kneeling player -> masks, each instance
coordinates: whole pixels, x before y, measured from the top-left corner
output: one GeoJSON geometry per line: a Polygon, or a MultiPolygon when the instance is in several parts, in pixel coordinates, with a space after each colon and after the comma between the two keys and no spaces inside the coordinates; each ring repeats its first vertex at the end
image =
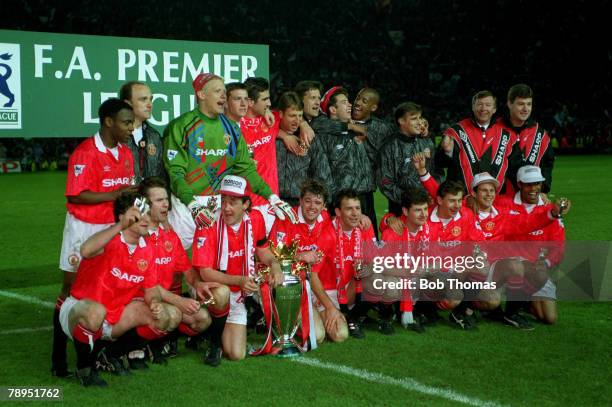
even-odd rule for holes
{"type": "Polygon", "coordinates": [[[323,184],[315,180],[306,180],[301,186],[299,205],[296,210],[299,223],[293,224],[287,220],[276,220],[270,234],[270,240],[277,244],[281,242],[286,245],[295,240],[299,240],[298,259],[311,265],[312,270],[310,283],[315,296],[313,317],[315,324],[316,337],[318,343],[322,342],[326,336],[333,342],[343,342],[348,336],[348,327],[345,319],[339,308],[336,281],[337,272],[334,264],[335,248],[335,235],[327,214],[324,210],[327,199],[327,190],[323,184]]]}
{"type": "MultiPolygon", "coordinates": [[[[137,195],[133,193],[124,193],[116,200],[114,212],[118,223],[91,236],[81,247],[81,254],[84,259],[81,263],[70,295],[60,309],[60,321],[63,331],[73,339],[77,355],[77,375],[84,386],[106,386],[106,382],[98,376],[94,365],[96,352],[100,347],[99,339],[115,340],[137,326],[136,333],[141,337],[149,337],[153,335],[163,335],[169,324],[169,318],[161,304],[161,296],[156,281],[155,256],[153,246],[147,245],[144,238],[148,233],[148,215],[142,215],[133,205],[137,195]],[[132,299],[144,296],[144,301],[134,301],[132,299]]],[[[124,338],[129,340],[118,341],[110,345],[112,356],[124,354],[132,343],[130,338],[124,338]]],[[[125,371],[122,365],[116,367],[119,374],[125,371]]]]}
{"type": "Polygon", "coordinates": [[[213,281],[230,287],[230,309],[222,336],[222,344],[212,339],[208,357],[219,365],[222,350],[230,360],[241,360],[246,356],[247,320],[247,312],[244,302],[245,297],[258,291],[259,287],[254,279],[255,271],[255,255],[263,263],[271,267],[270,281],[273,286],[282,283],[283,277],[280,266],[267,246],[264,221],[258,211],[247,213],[249,199],[246,193],[247,181],[239,176],[227,176],[222,180],[220,189],[221,199],[221,217],[213,227],[198,230],[194,236],[193,265],[198,269],[204,281],[213,281]]]}
{"type": "MultiPolygon", "coordinates": [[[[194,270],[177,234],[172,228],[168,226],[167,219],[169,207],[169,198],[165,181],[157,176],[144,179],[140,186],[140,193],[147,198],[150,204],[150,224],[149,228],[150,240],[155,248],[158,279],[164,304],[170,314],[179,313],[178,331],[190,337],[194,337],[205,330],[213,323],[213,329],[219,337],[225,322],[223,318],[228,312],[229,290],[226,286],[213,282],[203,282],[198,273],[194,270]],[[194,299],[181,296],[182,292],[182,278],[183,274],[201,302],[214,297],[214,304],[209,305],[207,309],[201,307],[200,302],[194,299]]],[[[155,361],[163,363],[165,358],[162,352],[163,345],[168,340],[165,338],[150,344],[155,361]]],[[[176,337],[172,334],[171,342],[176,343],[176,337]]],[[[134,365],[134,361],[130,359],[130,366],[134,365]]],[[[177,327],[171,326],[171,330],[177,327]]]]}

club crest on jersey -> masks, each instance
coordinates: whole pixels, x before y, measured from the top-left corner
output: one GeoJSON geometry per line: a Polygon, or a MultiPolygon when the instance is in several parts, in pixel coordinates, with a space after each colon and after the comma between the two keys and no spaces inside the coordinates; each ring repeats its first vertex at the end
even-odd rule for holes
{"type": "Polygon", "coordinates": [[[167,252],[171,252],[173,248],[173,246],[171,242],[169,241],[165,241],[164,243],[164,247],[167,252]]]}
{"type": "Polygon", "coordinates": [[[144,271],[146,270],[148,266],[148,262],[144,259],[141,259],[137,261],[137,266],[139,270],[144,271]]]}
{"type": "Polygon", "coordinates": [[[203,247],[204,244],[206,240],[206,237],[198,237],[197,242],[197,247],[198,249],[202,247],[203,247]]]}
{"type": "Polygon", "coordinates": [[[157,149],[155,145],[153,144],[148,144],[147,147],[147,153],[151,156],[155,156],[157,149]]]}
{"type": "Polygon", "coordinates": [[[167,153],[167,157],[169,161],[172,161],[176,156],[178,152],[177,150],[168,150],[167,153]]]}
{"type": "Polygon", "coordinates": [[[451,234],[455,237],[459,236],[461,233],[461,227],[459,226],[454,226],[451,230],[451,234]]]}
{"type": "Polygon", "coordinates": [[[68,261],[69,265],[76,268],[78,265],[80,261],[80,259],[79,257],[75,252],[68,257],[68,261]]]}
{"type": "Polygon", "coordinates": [[[224,142],[226,145],[230,145],[229,144],[231,140],[231,137],[228,133],[224,134],[224,142]]]}
{"type": "Polygon", "coordinates": [[[495,223],[493,221],[489,221],[484,225],[486,230],[488,231],[492,231],[494,228],[495,227],[495,223]]]}
{"type": "Polygon", "coordinates": [[[124,162],[124,166],[126,169],[130,169],[131,168],[131,164],[130,164],[129,160],[126,159],[124,162]]]}
{"type": "Polygon", "coordinates": [[[79,164],[75,164],[74,167],[74,175],[77,177],[82,174],[86,165],[79,164]]]}

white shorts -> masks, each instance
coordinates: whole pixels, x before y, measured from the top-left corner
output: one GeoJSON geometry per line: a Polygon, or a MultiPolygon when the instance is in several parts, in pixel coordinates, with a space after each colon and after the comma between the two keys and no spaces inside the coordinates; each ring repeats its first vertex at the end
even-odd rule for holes
{"type": "Polygon", "coordinates": [[[71,214],[67,212],[63,233],[63,237],[59,265],[60,269],[67,272],[76,272],[81,259],[80,250],[82,244],[92,235],[113,225],[113,223],[107,224],[92,224],[84,222],[78,219],[71,214]]]}
{"type": "Polygon", "coordinates": [[[270,232],[274,223],[277,218],[270,204],[266,204],[258,206],[254,206],[253,209],[258,210],[262,215],[265,221],[266,235],[269,235],[270,232]]]}
{"type": "Polygon", "coordinates": [[[532,299],[536,299],[537,300],[538,299],[533,297],[536,297],[543,298],[552,300],[556,300],[557,299],[556,292],[556,285],[552,282],[553,281],[549,278],[541,289],[532,295],[532,299]]]}
{"type": "Polygon", "coordinates": [[[238,300],[242,295],[242,291],[236,292],[230,292],[230,311],[226,321],[228,323],[247,326],[247,311],[244,302],[238,302],[238,300]]]}
{"type": "MultiPolygon", "coordinates": [[[[338,299],[338,294],[337,290],[325,290],[326,293],[332,302],[334,306],[338,309],[340,309],[340,307],[338,299]]],[[[325,307],[320,303],[313,291],[312,300],[313,307],[314,305],[319,313],[325,311],[325,307]]]]}
{"type": "MultiPolygon", "coordinates": [[[[187,250],[191,247],[196,228],[191,212],[184,203],[179,200],[173,193],[171,197],[172,210],[168,214],[168,221],[174,230],[178,235],[185,250],[187,250]]],[[[216,205],[217,217],[220,210],[220,195],[214,195],[212,196],[197,196],[193,198],[202,205],[207,205],[210,199],[216,199],[216,205]]]]}
{"type": "MultiPolygon", "coordinates": [[[[59,319],[60,324],[65,335],[72,340],[72,332],[70,331],[69,316],[71,311],[74,307],[79,301],[75,298],[69,295],[64,301],[60,310],[59,319]]],[[[103,322],[102,331],[102,335],[101,339],[106,340],[115,340],[111,337],[112,329],[112,325],[110,325],[106,319],[103,322]]]]}

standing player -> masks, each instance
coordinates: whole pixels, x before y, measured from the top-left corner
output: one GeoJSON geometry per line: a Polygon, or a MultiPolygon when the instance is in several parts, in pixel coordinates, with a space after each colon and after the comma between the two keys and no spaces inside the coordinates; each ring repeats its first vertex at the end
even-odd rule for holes
{"type": "MultiPolygon", "coordinates": [[[[388,210],[398,216],[402,213],[400,201],[403,191],[420,187],[419,178],[411,162],[413,155],[419,152],[433,152],[434,144],[428,139],[418,138],[422,131],[422,106],[412,102],[406,102],[399,105],[394,112],[395,119],[398,126],[398,131],[381,150],[380,159],[380,175],[379,188],[388,200],[388,210]]],[[[434,165],[433,158],[427,158],[427,167],[430,173],[434,173],[434,165]]]]}
{"type": "Polygon", "coordinates": [[[146,177],[155,176],[166,178],[166,173],[163,162],[163,148],[161,136],[157,130],[150,125],[147,120],[151,119],[153,98],[150,88],[145,83],[136,81],[131,81],[124,84],[121,88],[119,94],[120,99],[132,106],[134,113],[134,128],[132,136],[128,140],[127,144],[133,154],[134,160],[134,171],[137,184],[146,177]]]}
{"type": "MultiPolygon", "coordinates": [[[[69,296],[64,302],[60,310],[59,320],[64,333],[73,340],[77,356],[77,375],[84,386],[106,386],[106,382],[97,375],[94,363],[101,339],[115,341],[109,347],[116,349],[120,354],[130,349],[123,346],[129,343],[128,331],[142,338],[151,338],[163,335],[171,322],[161,303],[161,298],[157,284],[154,248],[146,243],[144,238],[148,233],[148,215],[140,213],[133,205],[137,194],[129,192],[123,194],[115,201],[114,214],[117,223],[93,235],[83,243],[80,249],[83,258],[69,296]],[[140,296],[145,301],[132,301],[140,296]]],[[[114,371],[119,374],[124,368],[122,364],[114,371]]]]}
{"type": "Polygon", "coordinates": [[[215,226],[197,231],[194,240],[196,244],[193,250],[193,264],[199,271],[204,281],[213,281],[230,287],[230,309],[222,336],[211,335],[211,343],[206,363],[215,366],[221,362],[222,350],[230,360],[242,360],[246,355],[247,311],[244,303],[245,297],[258,291],[259,287],[255,281],[255,256],[263,263],[271,267],[270,281],[274,285],[282,283],[283,277],[280,266],[267,246],[264,221],[259,211],[246,212],[249,205],[246,179],[237,176],[229,175],[222,179],[219,191],[221,195],[221,215],[215,226]]]}
{"type": "Polygon", "coordinates": [[[301,195],[300,187],[308,178],[315,179],[323,183],[332,194],[335,187],[326,155],[324,151],[321,138],[315,138],[307,150],[301,150],[296,155],[290,146],[294,145],[298,146],[299,137],[294,135],[297,131],[302,120],[303,104],[295,92],[286,92],[281,95],[278,103],[279,119],[279,135],[276,142],[277,166],[280,198],[292,205],[297,206],[301,195]]]}
{"type": "Polygon", "coordinates": [[[317,342],[322,342],[326,335],[332,342],[342,342],[348,337],[348,331],[346,321],[339,309],[337,286],[337,270],[334,263],[335,249],[335,234],[324,205],[328,200],[326,186],[315,180],[306,180],[301,187],[299,205],[296,210],[298,219],[298,224],[292,224],[286,220],[276,220],[270,234],[270,240],[276,244],[281,242],[287,246],[295,240],[299,240],[298,259],[311,265],[312,269],[310,285],[316,298],[316,310],[314,314],[317,342]]]}
{"type": "Polygon", "coordinates": [[[224,111],[226,116],[230,119],[239,124],[242,118],[247,114],[248,108],[248,99],[249,101],[247,90],[244,84],[239,82],[235,82],[226,85],[227,99],[224,111]]]}
{"type": "MultiPolygon", "coordinates": [[[[269,127],[264,116],[270,112],[271,103],[270,99],[269,82],[264,78],[254,77],[246,79],[245,84],[249,96],[247,114],[240,120],[240,128],[253,158],[257,172],[275,194],[278,194],[278,176],[276,164],[276,147],[275,143],[279,130],[279,124],[277,120],[274,126],[269,127]]],[[[250,196],[253,208],[261,212],[266,224],[266,231],[268,234],[275,219],[274,212],[270,206],[269,202],[257,194],[251,193],[250,196]]]]}
{"type": "Polygon", "coordinates": [[[54,329],[52,359],[52,375],[64,377],[70,374],[67,369],[66,354],[66,338],[59,324],[59,311],[65,298],[69,295],[71,286],[81,258],[80,251],[81,244],[93,234],[108,227],[113,224],[113,202],[124,189],[137,189],[131,185],[134,174],[133,156],[126,144],[133,133],[134,115],[132,107],[119,99],[108,99],[99,107],[100,128],[99,132],[82,142],[69,158],[67,183],[66,187],[67,209],[60,259],[60,268],[64,273],[62,289],[57,299],[53,320],[54,329]]]}
{"type": "Polygon", "coordinates": [[[507,96],[508,116],[505,120],[505,126],[515,132],[518,139],[509,158],[511,166],[508,173],[508,177],[512,183],[514,190],[518,190],[516,175],[519,168],[528,165],[540,167],[544,179],[541,192],[548,193],[552,185],[552,174],[555,158],[549,135],[536,121],[531,118],[534,97],[532,89],[527,84],[517,84],[510,88],[507,96]]]}
{"type": "Polygon", "coordinates": [[[200,228],[210,227],[214,221],[219,207],[219,198],[217,194],[223,177],[230,174],[240,174],[248,180],[254,193],[267,198],[276,215],[282,219],[286,216],[293,218],[291,207],[277,197],[257,172],[253,161],[249,156],[248,147],[237,125],[223,114],[226,100],[225,87],[222,78],[213,74],[203,73],[194,78],[193,85],[198,105],[194,110],[183,114],[169,123],[164,133],[165,163],[171,181],[172,199],[172,208],[168,219],[181,238],[184,247],[190,247],[196,226],[200,228]]]}

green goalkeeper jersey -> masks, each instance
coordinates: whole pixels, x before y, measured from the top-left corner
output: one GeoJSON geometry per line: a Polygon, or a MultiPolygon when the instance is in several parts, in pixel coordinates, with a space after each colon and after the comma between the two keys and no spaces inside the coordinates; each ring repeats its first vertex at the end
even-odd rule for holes
{"type": "Polygon", "coordinates": [[[257,172],[254,162],[250,157],[247,145],[237,124],[223,115],[213,119],[206,116],[197,108],[192,111],[183,114],[169,123],[164,132],[164,161],[170,180],[172,192],[186,205],[192,201],[194,196],[203,195],[213,195],[217,193],[222,179],[227,175],[236,175],[244,177],[248,181],[252,191],[267,199],[273,192],[257,172]]]}

